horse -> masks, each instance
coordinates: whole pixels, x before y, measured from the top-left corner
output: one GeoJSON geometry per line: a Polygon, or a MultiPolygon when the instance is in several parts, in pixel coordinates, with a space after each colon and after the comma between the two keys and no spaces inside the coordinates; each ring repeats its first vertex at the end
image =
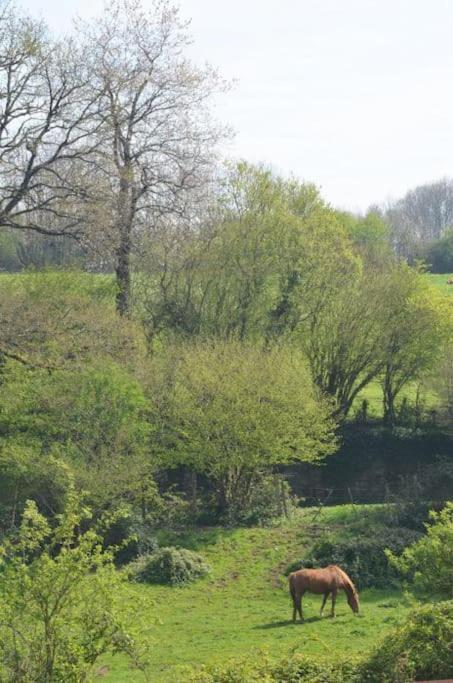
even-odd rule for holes
{"type": "Polygon", "coordinates": [[[335,618],[335,606],[338,590],[344,590],[347,596],[347,600],[350,607],[356,615],[359,611],[359,597],[356,589],[353,583],[347,574],[338,565],[330,565],[320,569],[303,569],[293,572],[289,576],[289,588],[293,603],[293,622],[296,622],[296,616],[298,611],[301,621],[304,620],[302,608],[302,597],[306,591],[316,594],[324,594],[320,615],[322,618],[324,608],[330,593],[332,603],[331,616],[335,618]]]}

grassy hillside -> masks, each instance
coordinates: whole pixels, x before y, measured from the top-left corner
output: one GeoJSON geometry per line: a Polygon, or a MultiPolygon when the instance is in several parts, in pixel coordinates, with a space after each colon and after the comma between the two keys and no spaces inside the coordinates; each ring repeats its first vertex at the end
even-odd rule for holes
{"type": "MultiPolygon", "coordinates": [[[[152,664],[151,680],[157,682],[184,681],[188,666],[221,661],[241,655],[259,656],[259,651],[266,651],[275,659],[291,651],[333,656],[337,653],[362,653],[407,613],[409,605],[398,590],[364,590],[361,595],[362,610],[359,617],[353,615],[342,593],[338,598],[336,619],[319,618],[320,596],[309,596],[304,599],[305,624],[291,622],[292,612],[283,570],[289,562],[302,556],[305,548],[328,530],[341,536],[359,531],[360,525],[378,524],[379,506],[357,507],[341,506],[327,509],[315,520],[313,510],[300,511],[294,519],[271,528],[234,529],[206,529],[183,534],[167,533],[160,536],[160,544],[178,544],[201,552],[213,568],[211,576],[183,588],[138,585],[133,588],[138,604],[145,597],[153,599],[152,613],[141,614],[143,631],[149,631],[152,638],[151,660],[152,664]]],[[[103,673],[108,681],[124,682],[144,680],[141,673],[130,669],[123,659],[117,658],[104,663],[103,673]]]]}

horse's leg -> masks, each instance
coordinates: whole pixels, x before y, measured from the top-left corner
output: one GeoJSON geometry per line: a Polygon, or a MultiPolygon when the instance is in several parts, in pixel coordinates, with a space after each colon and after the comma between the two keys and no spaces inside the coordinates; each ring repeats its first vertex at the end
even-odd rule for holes
{"type": "Polygon", "coordinates": [[[301,593],[297,595],[297,608],[300,618],[301,621],[304,621],[302,605],[302,598],[304,594],[305,591],[302,591],[301,593]]]}
{"type": "Polygon", "coordinates": [[[324,608],[327,600],[330,593],[330,591],[326,591],[328,592],[324,593],[324,596],[320,612],[320,615],[322,618],[323,614],[324,608]]]}
{"type": "Polygon", "coordinates": [[[296,621],[297,611],[297,598],[295,594],[292,594],[293,604],[293,623],[297,622],[296,621]]]}
{"type": "Polygon", "coordinates": [[[297,611],[297,592],[294,586],[290,583],[290,592],[293,604],[293,623],[297,622],[296,621],[297,611]]]}
{"type": "Polygon", "coordinates": [[[331,617],[335,617],[335,607],[337,594],[337,590],[338,589],[334,588],[331,593],[332,605],[331,613],[331,617]]]}

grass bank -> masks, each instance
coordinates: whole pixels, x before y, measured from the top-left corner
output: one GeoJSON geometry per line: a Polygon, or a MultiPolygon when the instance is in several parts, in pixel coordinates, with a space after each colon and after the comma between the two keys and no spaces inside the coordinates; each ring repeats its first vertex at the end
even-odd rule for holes
{"type": "MultiPolygon", "coordinates": [[[[383,635],[406,615],[412,604],[397,590],[364,590],[361,596],[362,611],[358,618],[351,613],[343,594],[338,598],[336,619],[319,618],[320,596],[308,596],[304,601],[306,623],[291,624],[292,613],[284,571],[289,562],[302,556],[305,548],[328,531],[343,536],[371,524],[379,523],[379,506],[340,506],[327,509],[315,519],[313,510],[301,510],[294,519],[269,528],[233,529],[204,529],[186,533],[160,533],[160,544],[178,544],[201,552],[213,568],[211,576],[182,588],[136,585],[132,591],[139,603],[145,596],[153,601],[152,613],[141,614],[142,628],[151,635],[151,682],[184,681],[188,667],[217,662],[240,656],[258,657],[264,651],[277,659],[292,651],[323,656],[360,653],[368,649],[383,635]]],[[[130,669],[126,661],[118,657],[104,663],[105,680],[119,683],[145,680],[139,672],[130,669]]]]}

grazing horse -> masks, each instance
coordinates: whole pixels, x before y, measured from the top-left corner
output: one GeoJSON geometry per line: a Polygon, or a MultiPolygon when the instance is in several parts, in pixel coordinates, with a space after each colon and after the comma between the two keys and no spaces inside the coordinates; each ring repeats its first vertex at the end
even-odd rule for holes
{"type": "Polygon", "coordinates": [[[322,617],[324,608],[329,594],[331,594],[332,605],[331,616],[335,617],[335,605],[338,590],[345,590],[348,603],[354,613],[359,613],[359,596],[353,583],[346,573],[339,567],[335,565],[330,565],[321,569],[303,569],[293,572],[289,576],[289,587],[294,606],[293,613],[293,620],[295,623],[297,611],[299,614],[300,620],[303,621],[302,602],[302,597],[306,591],[317,594],[324,594],[320,615],[322,617]]]}

